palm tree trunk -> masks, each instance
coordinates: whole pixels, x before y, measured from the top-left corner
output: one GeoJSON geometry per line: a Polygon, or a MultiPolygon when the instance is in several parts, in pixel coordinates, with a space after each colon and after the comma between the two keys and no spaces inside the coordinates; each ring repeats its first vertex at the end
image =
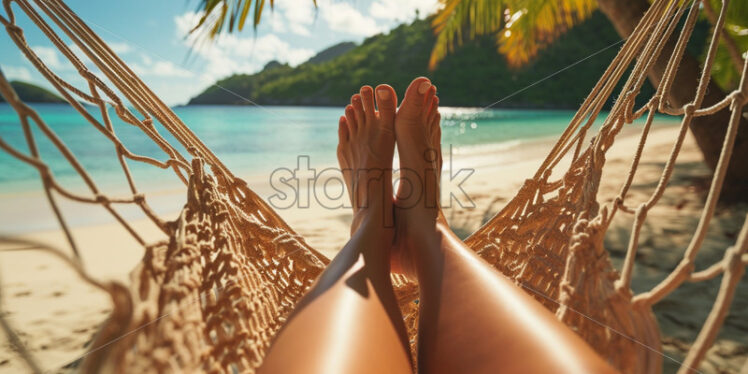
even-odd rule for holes
{"type": "MultiPolygon", "coordinates": [[[[704,117],[695,117],[689,127],[708,166],[714,170],[717,164],[730,117],[729,107],[712,115],[704,117]]],[[[739,127],[733,153],[727,173],[722,196],[724,200],[748,199],[748,165],[748,121],[743,116],[739,127]]],[[[628,38],[650,5],[647,0],[598,0],[599,7],[611,22],[621,37],[628,38]]],[[[698,61],[686,52],[678,70],[672,88],[669,93],[669,101],[675,106],[682,106],[693,100],[700,75],[700,67],[698,61]]],[[[648,77],[655,87],[659,84],[675,46],[676,38],[671,37],[661,54],[648,73],[648,77]]],[[[726,95],[716,84],[710,82],[701,107],[707,107],[723,99],[726,95]]]]}

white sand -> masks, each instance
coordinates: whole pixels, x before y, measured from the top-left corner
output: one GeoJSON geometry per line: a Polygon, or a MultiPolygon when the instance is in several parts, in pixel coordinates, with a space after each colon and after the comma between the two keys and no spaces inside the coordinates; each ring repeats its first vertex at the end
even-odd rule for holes
{"type": "MultiPolygon", "coordinates": [[[[80,357],[99,324],[106,318],[109,307],[106,296],[79,281],[61,262],[49,255],[33,251],[0,252],[0,278],[2,282],[2,310],[16,329],[22,340],[45,370],[56,370],[80,357]]],[[[640,292],[650,287],[677,263],[695,226],[704,197],[703,188],[699,187],[708,171],[701,162],[693,140],[689,137],[684,146],[673,181],[660,206],[653,210],[643,232],[642,244],[635,269],[634,291],[640,292]]],[[[445,212],[456,232],[464,236],[473,231],[512,198],[520,185],[536,171],[550,144],[544,143],[520,155],[512,154],[519,161],[499,166],[488,166],[498,157],[509,157],[498,153],[482,155],[480,159],[464,160],[457,156],[457,162],[479,165],[463,186],[475,203],[475,208],[451,208],[445,212]]],[[[144,252],[122,227],[104,215],[75,204],[63,204],[64,209],[86,210],[77,217],[78,226],[73,230],[87,268],[96,278],[124,280],[144,252]]],[[[665,352],[677,359],[681,358],[708,312],[719,280],[667,299],[656,311],[664,333],[665,352]]],[[[347,242],[351,213],[343,209],[330,210],[313,203],[308,209],[292,208],[277,212],[315,248],[331,257],[347,242]]],[[[748,353],[748,287],[744,279],[720,340],[701,369],[707,372],[738,370],[748,353]]],[[[630,195],[631,201],[642,201],[652,192],[677,130],[673,127],[658,127],[651,133],[641,167],[630,195]]],[[[600,202],[614,197],[627,172],[638,139],[632,135],[621,136],[610,151],[600,192],[600,202]]],[[[702,251],[705,259],[699,268],[720,258],[723,250],[732,243],[745,215],[745,206],[719,211],[711,234],[702,251]]],[[[2,204],[1,227],[14,227],[13,223],[38,217],[48,223],[53,219],[45,205],[42,194],[38,192],[0,196],[2,204]]],[[[621,216],[616,219],[606,241],[615,263],[619,267],[630,229],[630,218],[621,216]]],[[[0,340],[0,372],[16,372],[26,370],[3,336],[0,340]]],[[[50,244],[59,248],[67,248],[61,230],[24,232],[16,236],[50,244]]],[[[134,225],[147,241],[165,238],[154,226],[134,213],[128,213],[134,225]]],[[[175,212],[181,205],[183,190],[165,192],[154,198],[163,206],[173,203],[175,212]]],[[[257,190],[265,198],[271,192],[265,185],[257,190]]],[[[676,364],[666,362],[667,372],[676,364]]],[[[2,230],[3,234],[19,232],[2,230]]]]}

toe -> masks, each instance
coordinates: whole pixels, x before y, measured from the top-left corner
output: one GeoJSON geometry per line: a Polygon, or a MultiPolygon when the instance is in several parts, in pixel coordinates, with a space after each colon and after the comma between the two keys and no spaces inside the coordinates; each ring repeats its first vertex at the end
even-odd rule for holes
{"type": "Polygon", "coordinates": [[[431,133],[430,131],[431,137],[431,144],[435,146],[439,145],[441,140],[440,114],[437,111],[432,118],[430,123],[431,133]]]}
{"type": "Polygon", "coordinates": [[[430,125],[434,122],[434,118],[438,113],[438,107],[439,101],[438,97],[435,96],[428,101],[430,101],[429,106],[428,112],[426,112],[427,123],[430,125]]]}
{"type": "Polygon", "coordinates": [[[347,162],[346,155],[348,143],[348,126],[344,117],[342,115],[339,120],[339,124],[338,131],[339,141],[336,154],[341,170],[347,169],[347,162]]]}
{"type": "MultiPolygon", "coordinates": [[[[435,86],[431,86],[427,91],[424,100],[424,105],[422,109],[424,114],[424,118],[428,119],[431,114],[435,111],[434,106],[434,101],[436,98],[435,94],[436,90],[435,86]]],[[[426,122],[429,123],[431,122],[426,122]]]]}
{"type": "Polygon", "coordinates": [[[390,85],[383,84],[376,87],[376,102],[383,128],[384,127],[390,129],[394,126],[394,122],[397,105],[397,99],[395,91],[390,85]]]}
{"type": "Polygon", "coordinates": [[[441,116],[437,111],[431,123],[432,128],[431,137],[430,141],[432,146],[437,152],[437,170],[441,171],[443,163],[441,151],[441,131],[440,122],[441,116]]]}
{"type": "Polygon", "coordinates": [[[349,130],[346,117],[345,116],[341,116],[339,120],[338,137],[339,135],[339,144],[343,144],[348,142],[349,136],[349,130]]]}
{"type": "Polygon", "coordinates": [[[357,129],[357,119],[353,105],[348,104],[345,109],[345,115],[346,125],[348,129],[348,135],[354,134],[357,129]]]}
{"type": "Polygon", "coordinates": [[[374,103],[373,90],[371,86],[366,85],[360,89],[360,93],[363,103],[363,107],[366,119],[366,120],[370,122],[374,120],[376,115],[374,103]]]}
{"type": "Polygon", "coordinates": [[[364,126],[365,117],[364,110],[362,102],[362,98],[360,94],[354,94],[351,100],[355,116],[357,130],[364,126]]]}
{"type": "Polygon", "coordinates": [[[425,103],[424,101],[426,93],[428,92],[432,85],[429,79],[424,77],[419,77],[412,81],[407,89],[398,113],[404,114],[408,116],[417,115],[421,110],[425,103]]]}

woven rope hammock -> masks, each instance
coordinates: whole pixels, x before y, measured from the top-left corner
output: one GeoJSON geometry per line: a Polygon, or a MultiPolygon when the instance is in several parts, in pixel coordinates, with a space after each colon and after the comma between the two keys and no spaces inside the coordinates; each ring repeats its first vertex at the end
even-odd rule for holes
{"type": "MultiPolygon", "coordinates": [[[[253,372],[262,362],[270,342],[295,305],[330,260],[309,246],[239,178],[238,179],[81,19],[60,0],[4,0],[5,15],[0,18],[9,36],[33,65],[92,126],[110,140],[131,190],[127,196],[111,196],[103,193],[73,154],[37,113],[20,100],[3,75],[0,79],[0,93],[16,111],[29,148],[23,152],[0,139],[0,148],[38,171],[50,204],[75,256],[57,253],[87,281],[110,294],[114,309],[91,345],[80,366],[84,372],[155,372],[166,371],[253,372]],[[83,268],[73,236],[57,203],[60,198],[99,205],[110,213],[146,250],[129,287],[115,282],[104,283],[91,278],[83,268]],[[172,171],[188,186],[187,200],[177,220],[169,223],[159,218],[139,189],[127,165],[134,162],[172,171]],[[29,48],[13,11],[22,10],[75,67],[88,85],[86,93],[61,79],[29,48]],[[82,178],[89,191],[77,194],[61,185],[41,157],[32,129],[35,125],[82,178]],[[123,121],[142,130],[164,153],[163,161],[134,153],[120,140],[110,118],[107,106],[123,121]],[[148,245],[117,210],[124,205],[137,205],[169,239],[148,245]],[[165,128],[188,152],[180,152],[158,132],[165,128]],[[100,108],[100,120],[89,113],[80,100],[100,108]],[[83,53],[77,56],[57,33],[70,39],[83,53]],[[93,75],[81,58],[89,60],[104,76],[93,75]]],[[[743,63],[739,89],[710,107],[701,107],[728,5],[725,0],[718,15],[695,98],[682,108],[673,107],[667,102],[668,92],[700,11],[699,2],[656,0],[590,93],[532,179],[528,179],[507,206],[464,242],[483,258],[523,287],[616,367],[626,373],[660,372],[662,367],[661,341],[652,306],[686,281],[699,282],[722,275],[720,288],[711,312],[681,366],[680,373],[698,367],[720,330],[748,261],[748,223],[744,224],[735,245],[725,250],[723,259],[701,271],[694,271],[694,260],[705,236],[719,196],[748,91],[747,64],[743,63]],[[664,193],[691,120],[698,116],[707,116],[729,107],[730,123],[699,225],[675,270],[651,290],[634,295],[629,287],[640,230],[648,212],[664,193]],[[677,139],[654,192],[646,202],[631,202],[626,198],[656,112],[683,116],[677,139]],[[614,202],[600,206],[596,198],[606,153],[625,124],[646,115],[629,174],[614,202]],[[616,213],[635,216],[625,261],[620,272],[614,269],[602,242],[607,228],[616,213]],[[648,71],[685,15],[674,51],[654,96],[638,109],[633,106],[648,71]],[[625,72],[629,72],[619,96],[590,145],[583,140],[625,72]],[[550,180],[551,173],[565,155],[573,160],[560,180],[550,180]]],[[[417,286],[393,275],[398,300],[413,342],[418,313],[417,286]]],[[[31,356],[19,345],[19,352],[37,369],[31,356]]],[[[13,341],[15,335],[4,319],[0,320],[13,341]]]]}

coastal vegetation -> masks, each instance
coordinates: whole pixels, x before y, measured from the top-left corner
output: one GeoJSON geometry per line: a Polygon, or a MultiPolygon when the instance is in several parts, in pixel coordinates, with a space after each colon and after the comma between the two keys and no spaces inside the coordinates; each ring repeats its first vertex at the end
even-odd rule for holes
{"type": "Polygon", "coordinates": [[[403,24],[388,32],[368,38],[360,45],[334,58],[320,63],[316,55],[310,61],[294,68],[284,64],[272,64],[256,74],[238,74],[220,80],[191,100],[188,104],[223,104],[250,105],[243,97],[259,104],[298,105],[343,105],[350,100],[350,95],[364,84],[375,85],[382,82],[390,83],[398,92],[402,92],[413,77],[422,75],[430,78],[438,88],[441,103],[450,106],[487,106],[495,103],[495,107],[554,108],[575,108],[587,94],[616,52],[620,39],[613,28],[603,15],[596,11],[589,19],[560,37],[557,42],[540,51],[537,58],[520,67],[511,66],[504,55],[497,51],[492,37],[486,36],[464,43],[458,53],[447,55],[433,71],[428,69],[432,48],[436,40],[431,28],[431,19],[417,20],[410,24],[403,24]],[[560,69],[573,64],[570,69],[557,73],[560,69]],[[548,76],[552,77],[536,84],[538,80],[548,76]],[[521,90],[532,85],[533,89],[521,90]]]}
{"type": "MultiPolygon", "coordinates": [[[[64,103],[65,101],[55,94],[43,88],[33,84],[19,81],[11,81],[10,84],[16,92],[21,100],[25,102],[50,103],[64,103]]],[[[4,98],[0,95],[0,102],[5,102],[4,98]]]]}

